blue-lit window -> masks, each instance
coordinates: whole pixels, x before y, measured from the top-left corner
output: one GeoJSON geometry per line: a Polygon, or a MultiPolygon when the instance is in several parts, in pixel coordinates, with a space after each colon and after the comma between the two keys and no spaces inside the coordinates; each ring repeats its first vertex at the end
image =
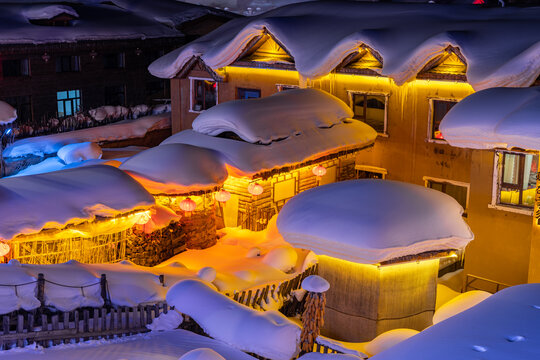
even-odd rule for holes
{"type": "Polygon", "coordinates": [[[57,105],[58,117],[62,117],[69,116],[73,115],[81,109],[81,101],[80,90],[68,90],[64,91],[57,91],[57,105]]]}
{"type": "Polygon", "coordinates": [[[237,98],[239,99],[243,99],[260,98],[261,96],[261,91],[262,90],[258,89],[257,89],[237,88],[237,98]]]}

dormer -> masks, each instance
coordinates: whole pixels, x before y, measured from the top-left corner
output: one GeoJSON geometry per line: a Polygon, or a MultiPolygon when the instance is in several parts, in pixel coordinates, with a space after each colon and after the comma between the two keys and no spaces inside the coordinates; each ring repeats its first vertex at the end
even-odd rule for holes
{"type": "Polygon", "coordinates": [[[466,73],[467,67],[466,60],[460,52],[459,48],[448,46],[443,53],[430,60],[419,73],[417,77],[420,78],[450,80],[466,81],[466,73]]]}
{"type": "Polygon", "coordinates": [[[236,62],[237,65],[253,65],[258,66],[257,64],[273,67],[292,67],[294,70],[294,59],[281,43],[268,32],[264,32],[263,34],[251,40],[238,58],[236,62]]]}
{"type": "Polygon", "coordinates": [[[341,64],[336,67],[336,71],[342,73],[350,73],[366,75],[378,75],[383,65],[383,59],[378,53],[366,45],[361,45],[358,50],[350,54],[343,60],[341,64]]]}
{"type": "Polygon", "coordinates": [[[75,10],[69,6],[63,5],[51,5],[41,6],[34,6],[24,11],[24,15],[31,24],[42,26],[72,26],[74,20],[78,20],[79,16],[75,10]]]}

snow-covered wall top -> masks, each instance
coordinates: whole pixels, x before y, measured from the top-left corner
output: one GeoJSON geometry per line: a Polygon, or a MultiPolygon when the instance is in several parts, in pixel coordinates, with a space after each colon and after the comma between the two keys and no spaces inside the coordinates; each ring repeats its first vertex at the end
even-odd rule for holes
{"type": "Polygon", "coordinates": [[[144,151],[128,159],[119,168],[126,171],[138,181],[150,192],[154,194],[163,194],[178,195],[200,190],[209,190],[224,183],[228,175],[227,170],[220,154],[212,150],[185,144],[169,144],[155,147],[144,151]]]}
{"type": "Polygon", "coordinates": [[[462,218],[463,208],[451,197],[441,192],[413,184],[384,180],[353,180],[322,186],[308,190],[296,196],[287,202],[278,215],[277,224],[280,233],[286,241],[296,247],[312,250],[317,254],[330,256],[359,263],[373,264],[404,256],[430,251],[464,248],[473,238],[472,232],[462,218]]]}
{"type": "Polygon", "coordinates": [[[257,99],[236,100],[219,104],[201,113],[194,121],[192,126],[195,131],[206,135],[215,136],[225,132],[233,132],[246,142],[268,144],[275,140],[284,139],[294,135],[301,135],[306,129],[323,128],[328,128],[347,118],[352,118],[354,114],[349,106],[339,99],[323,91],[314,89],[296,89],[283,92],[279,92],[271,96],[257,99]]]}
{"type": "Polygon", "coordinates": [[[515,147],[523,149],[540,150],[540,87],[533,87],[529,88],[496,88],[488,89],[472,94],[461,101],[451,109],[443,119],[440,125],[440,129],[444,137],[452,146],[479,149],[506,148],[510,149],[515,147]]]}
{"type": "Polygon", "coordinates": [[[511,287],[496,293],[472,308],[435,325],[369,359],[376,360],[415,359],[436,359],[441,360],[464,359],[490,359],[497,360],[510,359],[531,360],[540,358],[540,334],[537,325],[540,320],[540,284],[525,284],[511,287]]]}
{"type": "Polygon", "coordinates": [[[329,128],[316,128],[307,129],[297,136],[292,136],[280,141],[275,141],[268,145],[254,144],[242,141],[210,136],[191,130],[185,130],[173,135],[161,143],[170,144],[176,143],[192,145],[214,150],[222,154],[230,175],[237,176],[252,176],[257,174],[286,166],[294,165],[335,153],[339,151],[366,147],[373,143],[377,135],[374,129],[361,121],[348,121],[339,123],[329,128]]]}
{"type": "Polygon", "coordinates": [[[516,8],[483,8],[471,6],[351,2],[327,2],[312,2],[290,5],[268,12],[257,17],[234,20],[205,36],[168,54],[152,63],[148,68],[153,75],[164,78],[173,78],[193,56],[199,56],[211,68],[216,69],[229,65],[236,60],[252,39],[268,31],[284,46],[294,59],[296,68],[303,77],[315,79],[328,74],[350,54],[356,52],[361,45],[367,45],[376,51],[383,59],[382,74],[392,77],[399,85],[415,77],[428,61],[440,54],[449,46],[458,47],[466,60],[468,82],[476,89],[500,86],[530,86],[540,74],[540,7],[516,8]]]}
{"type": "Polygon", "coordinates": [[[8,240],[20,234],[27,234],[36,233],[46,228],[62,228],[69,224],[75,224],[88,220],[92,220],[97,216],[108,217],[138,209],[146,208],[154,204],[154,198],[137,182],[124,172],[113,167],[102,165],[97,165],[30,176],[0,179],[0,239],[8,240]]]}

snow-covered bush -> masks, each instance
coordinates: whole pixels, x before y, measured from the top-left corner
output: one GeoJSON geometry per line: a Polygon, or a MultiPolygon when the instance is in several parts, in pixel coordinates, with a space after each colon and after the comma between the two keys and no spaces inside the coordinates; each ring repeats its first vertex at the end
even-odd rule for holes
{"type": "Polygon", "coordinates": [[[69,164],[86,160],[95,159],[100,159],[102,156],[102,152],[101,148],[98,144],[91,142],[84,142],[82,143],[78,143],[66,145],[58,150],[57,155],[65,164],[69,164]]]}

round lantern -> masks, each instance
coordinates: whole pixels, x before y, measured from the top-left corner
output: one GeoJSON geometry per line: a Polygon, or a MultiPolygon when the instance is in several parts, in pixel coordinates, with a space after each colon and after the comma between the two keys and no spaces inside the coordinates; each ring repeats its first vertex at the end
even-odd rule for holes
{"type": "Polygon", "coordinates": [[[247,188],[249,193],[254,196],[257,196],[263,193],[264,189],[263,188],[260,184],[256,183],[250,183],[247,188]]]}
{"type": "Polygon", "coordinates": [[[223,189],[220,190],[220,191],[215,194],[215,199],[219,202],[223,202],[223,203],[227,201],[231,198],[231,194],[227,191],[223,189]]]}
{"type": "Polygon", "coordinates": [[[10,252],[10,248],[9,244],[2,242],[0,242],[0,256],[5,256],[10,252]]]}
{"type": "Polygon", "coordinates": [[[148,212],[145,212],[141,213],[139,218],[136,222],[136,224],[140,225],[144,225],[148,223],[150,221],[151,217],[149,213],[148,212]]]}
{"type": "Polygon", "coordinates": [[[318,165],[312,169],[313,174],[319,178],[325,175],[327,171],[327,170],[324,166],[318,165]]]}
{"type": "Polygon", "coordinates": [[[187,197],[180,202],[180,207],[184,212],[189,213],[195,210],[196,208],[196,203],[188,197],[187,197]]]}

